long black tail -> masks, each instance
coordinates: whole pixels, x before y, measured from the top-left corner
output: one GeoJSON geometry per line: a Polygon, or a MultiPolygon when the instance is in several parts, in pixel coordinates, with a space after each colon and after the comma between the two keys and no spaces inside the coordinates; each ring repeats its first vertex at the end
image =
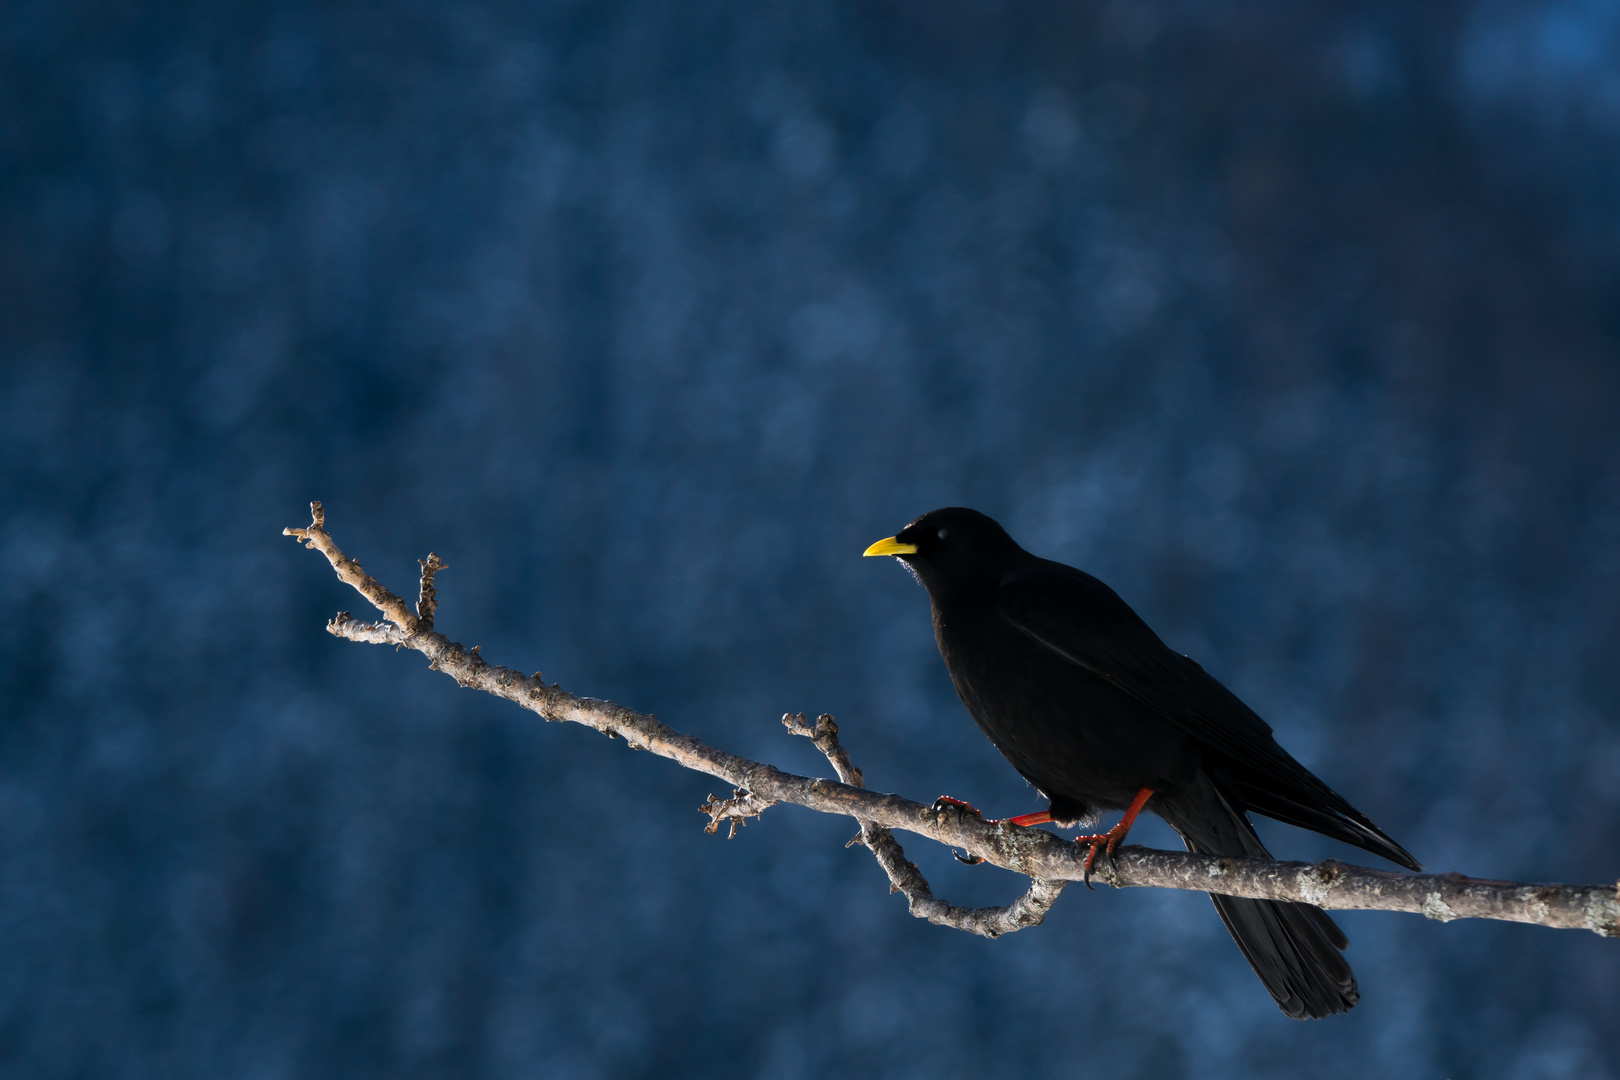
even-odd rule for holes
{"type": "MultiPolygon", "coordinates": [[[[1295,1019],[1318,1018],[1349,1010],[1360,997],[1354,975],[1342,953],[1349,941],[1323,910],[1312,905],[1211,895],[1214,905],[1239,948],[1284,1013],[1295,1019]]],[[[1149,806],[1175,828],[1190,851],[1213,854],[1270,857],[1244,814],[1234,809],[1207,775],[1201,772],[1196,783],[1162,799],[1156,794],[1149,806]]]]}

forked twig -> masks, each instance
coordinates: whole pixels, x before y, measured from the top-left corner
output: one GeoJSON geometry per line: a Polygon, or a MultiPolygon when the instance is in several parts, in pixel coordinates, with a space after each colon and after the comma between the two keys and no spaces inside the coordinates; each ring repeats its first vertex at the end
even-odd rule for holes
{"type": "MultiPolygon", "coordinates": [[[[1068,882],[1033,878],[1027,891],[1010,905],[963,909],[934,897],[930,884],[894,838],[891,829],[859,818],[861,832],[850,843],[861,842],[871,851],[889,879],[891,892],[899,891],[906,897],[911,914],[929,922],[992,938],[1041,923],[1068,882]]],[[[782,722],[791,733],[809,738],[831,763],[842,782],[856,788],[864,787],[861,771],[854,766],[838,738],[839,730],[831,714],[821,714],[813,726],[807,722],[803,713],[783,715],[782,722]]]]}

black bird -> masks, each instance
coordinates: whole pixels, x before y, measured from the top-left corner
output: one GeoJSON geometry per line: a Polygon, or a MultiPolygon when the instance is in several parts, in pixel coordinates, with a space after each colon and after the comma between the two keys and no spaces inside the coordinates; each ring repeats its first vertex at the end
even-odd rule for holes
{"type": "MultiPolygon", "coordinates": [[[[993,519],[968,508],[945,508],[924,514],[894,536],[869,546],[865,555],[896,555],[929,592],[937,644],[959,696],[980,729],[1050,804],[1048,811],[1009,819],[1015,824],[1090,825],[1106,810],[1125,810],[1123,821],[1107,833],[1076,840],[1090,845],[1087,870],[1103,846],[1111,854],[1142,809],[1156,813],[1175,829],[1191,852],[1268,857],[1247,815],[1249,811],[1346,841],[1414,870],[1421,869],[1412,856],[1284,750],[1266,722],[1190,658],[1172,651],[1109,586],[1080,570],[1026,553],[993,519]]],[[[1283,1012],[1296,1019],[1347,1011],[1359,999],[1355,978],[1343,955],[1348,939],[1321,909],[1311,905],[1217,896],[1211,898],[1230,933],[1283,1012]]]]}

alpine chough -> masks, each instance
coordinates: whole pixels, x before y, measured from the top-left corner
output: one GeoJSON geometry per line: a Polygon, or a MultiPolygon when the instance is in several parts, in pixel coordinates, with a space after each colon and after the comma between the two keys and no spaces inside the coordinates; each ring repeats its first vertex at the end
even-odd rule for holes
{"type": "MultiPolygon", "coordinates": [[[[929,512],[864,553],[899,557],[929,592],[937,644],[959,696],[981,731],[1049,802],[1049,810],[1010,819],[1013,824],[1089,825],[1105,810],[1126,812],[1110,832],[1076,840],[1090,845],[1087,870],[1102,847],[1111,853],[1142,809],[1156,813],[1175,829],[1191,852],[1268,857],[1247,816],[1249,811],[1346,841],[1414,870],[1421,868],[1411,855],[1283,749],[1268,724],[1193,660],[1170,649],[1112,589],[1083,571],[1026,553],[995,520],[969,508],[947,508],[929,512]]],[[[1297,1019],[1348,1011],[1358,1000],[1356,980],[1343,954],[1348,939],[1321,909],[1311,905],[1213,895],[1215,907],[1240,949],[1285,1014],[1297,1019]]]]}

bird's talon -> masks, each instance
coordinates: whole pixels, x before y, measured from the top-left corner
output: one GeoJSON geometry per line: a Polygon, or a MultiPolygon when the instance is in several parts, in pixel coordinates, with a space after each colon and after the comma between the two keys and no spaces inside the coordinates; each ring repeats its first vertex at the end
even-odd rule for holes
{"type": "Polygon", "coordinates": [[[1128,822],[1122,822],[1107,833],[1076,837],[1075,843],[1088,845],[1089,849],[1084,863],[1083,880],[1088,889],[1093,889],[1091,878],[1099,852],[1106,855],[1111,877],[1116,867],[1113,856],[1115,849],[1128,832],[1128,822]]]}
{"type": "Polygon", "coordinates": [[[970,854],[964,855],[952,849],[953,856],[957,861],[967,865],[979,865],[986,861],[983,857],[970,854]]]}
{"type": "Polygon", "coordinates": [[[948,796],[942,795],[936,799],[931,808],[936,813],[942,812],[949,808],[955,808],[960,815],[970,815],[983,819],[982,813],[969,803],[965,801],[948,796]]]}

